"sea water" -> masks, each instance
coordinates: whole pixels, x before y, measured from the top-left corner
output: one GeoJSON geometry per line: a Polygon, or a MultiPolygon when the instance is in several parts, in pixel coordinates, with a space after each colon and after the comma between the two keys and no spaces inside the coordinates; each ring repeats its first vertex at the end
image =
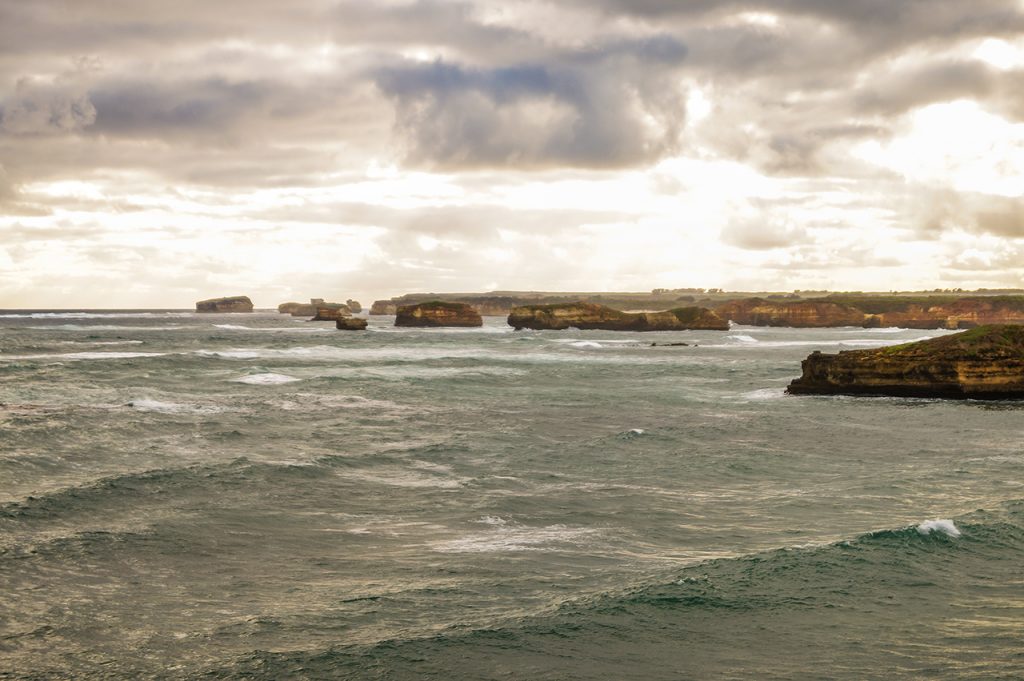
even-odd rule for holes
{"type": "Polygon", "coordinates": [[[1007,679],[1024,677],[1024,406],[1018,403],[784,395],[806,355],[906,342],[947,332],[849,328],[808,330],[738,327],[726,332],[514,332],[501,318],[487,318],[483,329],[399,329],[390,317],[371,317],[367,332],[348,332],[274,313],[223,315],[139,311],[0,314],[0,678],[373,679],[1007,679]]]}

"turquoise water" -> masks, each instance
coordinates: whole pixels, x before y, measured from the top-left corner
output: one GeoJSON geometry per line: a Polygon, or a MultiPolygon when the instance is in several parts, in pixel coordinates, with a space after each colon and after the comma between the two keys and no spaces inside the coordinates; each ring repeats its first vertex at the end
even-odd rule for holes
{"type": "Polygon", "coordinates": [[[391,317],[371,317],[367,333],[352,333],[271,313],[219,315],[167,312],[34,314],[6,312],[0,323],[0,678],[532,679],[883,678],[1024,678],[1024,517],[1022,408],[1019,404],[783,395],[807,353],[893,344],[944,332],[912,330],[735,328],[727,333],[514,332],[496,317],[477,330],[394,329],[391,317]],[[689,347],[650,347],[685,340],[689,347]]]}

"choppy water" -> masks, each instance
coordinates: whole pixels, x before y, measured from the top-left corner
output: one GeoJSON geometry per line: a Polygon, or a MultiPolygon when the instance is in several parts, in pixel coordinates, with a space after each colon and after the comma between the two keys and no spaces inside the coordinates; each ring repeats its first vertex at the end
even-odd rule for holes
{"type": "Polygon", "coordinates": [[[600,332],[514,332],[495,317],[481,330],[404,330],[391,327],[392,317],[372,317],[368,333],[349,333],[275,314],[0,314],[0,678],[543,679],[873,678],[1007,679],[1024,677],[1024,570],[1023,407],[1015,403],[942,402],[916,399],[785,397],[782,391],[809,352],[904,342],[942,332],[848,329],[800,330],[738,327],[729,332],[635,334],[600,332]],[[692,347],[649,347],[654,342],[696,342],[692,347]]]}

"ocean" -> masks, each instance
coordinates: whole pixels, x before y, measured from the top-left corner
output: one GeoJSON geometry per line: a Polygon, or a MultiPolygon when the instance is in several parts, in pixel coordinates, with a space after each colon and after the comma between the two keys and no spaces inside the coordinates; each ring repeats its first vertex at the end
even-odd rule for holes
{"type": "Polygon", "coordinates": [[[181,311],[0,312],[0,679],[1021,679],[1024,675],[1024,403],[786,396],[783,390],[809,352],[874,347],[944,334],[922,330],[735,328],[727,332],[515,332],[500,318],[487,318],[482,329],[397,329],[391,317],[371,317],[367,332],[348,332],[274,313],[219,315],[181,311]]]}

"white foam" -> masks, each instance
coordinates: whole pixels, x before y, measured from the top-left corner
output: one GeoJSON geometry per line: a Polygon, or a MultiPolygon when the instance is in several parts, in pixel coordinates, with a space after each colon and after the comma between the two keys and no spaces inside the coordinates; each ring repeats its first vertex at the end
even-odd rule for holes
{"type": "Polygon", "coordinates": [[[916,529],[920,534],[925,535],[933,533],[941,533],[953,538],[961,537],[961,533],[952,520],[944,519],[934,519],[925,521],[919,524],[916,529]]]}
{"type": "Polygon", "coordinates": [[[272,385],[290,383],[303,380],[302,379],[282,374],[270,373],[269,372],[243,376],[232,380],[234,382],[243,383],[251,385],[272,385]]]}
{"type": "Polygon", "coordinates": [[[59,319],[81,319],[132,318],[175,317],[190,317],[196,313],[190,312],[118,312],[100,313],[78,312],[38,312],[34,313],[2,314],[0,318],[21,318],[44,319],[50,318],[59,319]]]}
{"type": "Polygon", "coordinates": [[[64,330],[77,331],[173,331],[191,328],[183,325],[149,326],[104,325],[57,324],[59,325],[39,326],[31,326],[26,328],[37,330],[43,330],[60,331],[64,330]]]}
{"type": "Polygon", "coordinates": [[[136,352],[80,352],[76,353],[45,354],[27,355],[0,355],[0,361],[31,360],[53,360],[58,361],[73,360],[88,360],[127,359],[165,356],[170,353],[136,352]]]}
{"type": "Polygon", "coordinates": [[[211,406],[203,406],[142,399],[129,402],[126,405],[138,411],[175,414],[186,413],[215,413],[221,411],[219,408],[211,406]]]}
{"type": "Polygon", "coordinates": [[[596,530],[585,528],[573,528],[562,525],[558,525],[536,528],[494,523],[493,529],[480,533],[471,534],[457,539],[435,542],[430,545],[433,550],[448,553],[473,553],[539,551],[553,548],[560,544],[579,544],[596,534],[596,530]]]}
{"type": "Polygon", "coordinates": [[[784,389],[772,388],[765,388],[748,392],[741,395],[743,399],[755,401],[771,400],[781,398],[785,396],[784,389]]]}
{"type": "Polygon", "coordinates": [[[576,348],[601,348],[605,347],[602,344],[595,341],[583,340],[585,341],[578,341],[570,342],[569,345],[576,348]]]}
{"type": "MultiPolygon", "coordinates": [[[[213,326],[218,329],[235,331],[283,333],[321,333],[334,332],[331,328],[318,326],[302,328],[278,327],[253,327],[241,325],[227,324],[214,324],[213,326]]],[[[299,321],[304,323],[304,319],[299,321]]]]}
{"type": "Polygon", "coordinates": [[[645,429],[635,428],[629,431],[629,432],[637,435],[641,435],[645,433],[645,429]]]}
{"type": "Polygon", "coordinates": [[[731,339],[746,343],[758,343],[759,341],[755,338],[748,335],[740,334],[736,334],[727,336],[728,339],[731,339]]]}

